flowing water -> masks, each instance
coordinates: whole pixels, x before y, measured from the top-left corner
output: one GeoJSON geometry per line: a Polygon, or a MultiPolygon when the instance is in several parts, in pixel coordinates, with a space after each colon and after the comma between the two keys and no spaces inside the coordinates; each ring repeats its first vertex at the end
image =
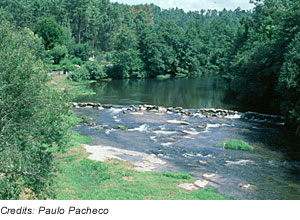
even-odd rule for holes
{"type": "MultiPolygon", "coordinates": [[[[235,118],[208,118],[198,115],[188,116],[172,113],[161,113],[145,111],[139,114],[123,111],[130,105],[142,104],[146,103],[164,106],[181,106],[187,109],[209,108],[242,109],[242,107],[230,104],[223,100],[225,96],[223,83],[220,79],[213,77],[204,77],[195,79],[172,79],[164,81],[153,80],[137,81],[116,81],[92,85],[97,95],[82,97],[80,101],[89,101],[114,104],[112,109],[102,109],[80,108],[74,109],[75,113],[93,118],[94,126],[78,125],[76,129],[82,133],[92,136],[95,140],[93,146],[108,146],[155,155],[167,163],[156,168],[156,171],[178,171],[191,173],[197,177],[208,180],[210,186],[216,188],[220,193],[240,199],[300,199],[300,143],[281,126],[267,122],[258,122],[235,118]],[[256,148],[252,151],[244,151],[226,150],[217,146],[217,143],[229,139],[236,139],[245,141],[256,148]],[[128,130],[118,129],[118,126],[126,126],[128,130]],[[184,120],[185,123],[172,123],[184,120]]],[[[121,158],[134,162],[141,158],[127,155],[120,155],[121,158]]]]}

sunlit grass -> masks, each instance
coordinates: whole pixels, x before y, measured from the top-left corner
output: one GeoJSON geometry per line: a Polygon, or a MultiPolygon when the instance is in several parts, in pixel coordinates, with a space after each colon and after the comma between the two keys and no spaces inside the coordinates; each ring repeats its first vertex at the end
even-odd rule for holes
{"type": "Polygon", "coordinates": [[[251,146],[247,143],[243,141],[239,140],[229,139],[231,140],[228,140],[218,143],[217,146],[222,147],[226,149],[239,150],[249,151],[254,149],[255,148],[251,146]]]}

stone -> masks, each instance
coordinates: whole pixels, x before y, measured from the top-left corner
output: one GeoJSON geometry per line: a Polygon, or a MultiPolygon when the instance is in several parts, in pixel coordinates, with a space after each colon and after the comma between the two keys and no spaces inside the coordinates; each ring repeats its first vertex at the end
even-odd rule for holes
{"type": "Polygon", "coordinates": [[[214,173],[210,174],[203,174],[203,177],[208,178],[212,178],[216,177],[216,174],[212,174],[214,173]]]}
{"type": "Polygon", "coordinates": [[[88,105],[85,103],[78,103],[78,106],[81,107],[86,107],[88,105]]]}
{"type": "Polygon", "coordinates": [[[163,107],[159,107],[158,110],[160,113],[164,113],[167,112],[167,109],[163,107]]]}
{"type": "Polygon", "coordinates": [[[120,157],[122,155],[127,157],[131,157],[136,158],[132,161],[128,160],[135,166],[134,169],[140,171],[146,172],[147,171],[152,171],[156,169],[158,167],[166,164],[167,163],[156,156],[156,155],[152,154],[148,154],[135,151],[126,150],[113,147],[109,146],[97,145],[83,145],[86,151],[90,154],[88,158],[93,160],[100,161],[106,161],[110,159],[117,159],[123,161],[125,160],[120,157]]]}
{"type": "Polygon", "coordinates": [[[208,181],[204,180],[198,180],[194,183],[197,187],[201,188],[205,188],[209,183],[208,181]]]}
{"type": "Polygon", "coordinates": [[[102,107],[104,108],[108,108],[106,109],[111,108],[112,108],[113,105],[111,104],[103,104],[102,107]]]}
{"type": "Polygon", "coordinates": [[[203,165],[207,165],[208,163],[205,161],[199,160],[199,163],[203,165]]]}
{"type": "Polygon", "coordinates": [[[254,190],[256,189],[256,186],[250,184],[240,183],[238,186],[243,189],[246,190],[251,190],[249,191],[254,190]]]}
{"type": "Polygon", "coordinates": [[[189,191],[196,190],[200,189],[198,188],[193,184],[191,183],[183,183],[178,185],[179,187],[189,191]]]}
{"type": "Polygon", "coordinates": [[[182,121],[172,120],[168,120],[167,123],[172,124],[177,124],[186,125],[190,125],[190,123],[182,121]]]}
{"type": "Polygon", "coordinates": [[[201,167],[199,165],[189,164],[186,165],[189,167],[196,167],[194,168],[201,167]]]}

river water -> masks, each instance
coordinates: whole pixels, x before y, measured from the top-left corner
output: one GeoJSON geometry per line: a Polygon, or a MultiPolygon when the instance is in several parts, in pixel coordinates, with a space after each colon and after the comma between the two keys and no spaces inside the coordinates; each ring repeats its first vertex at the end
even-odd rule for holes
{"type": "MultiPolygon", "coordinates": [[[[75,113],[93,118],[93,126],[87,126],[83,124],[78,125],[76,129],[80,132],[91,136],[95,139],[93,146],[105,146],[152,154],[165,161],[166,165],[157,167],[156,171],[178,171],[191,173],[197,177],[209,181],[209,186],[213,187],[220,193],[240,199],[300,199],[300,145],[293,135],[286,131],[282,125],[274,124],[267,121],[263,122],[251,121],[238,118],[207,118],[200,115],[186,116],[182,114],[171,113],[143,112],[139,114],[134,114],[129,112],[123,113],[129,105],[150,104],[169,107],[181,106],[186,109],[211,108],[218,108],[240,110],[244,107],[228,103],[225,99],[224,81],[217,77],[202,77],[194,79],[146,80],[136,81],[116,81],[91,85],[97,95],[81,97],[78,101],[107,103],[115,105],[110,109],[102,109],[80,108],[74,109],[75,113]],[[242,151],[226,150],[216,145],[218,143],[228,139],[236,139],[245,141],[256,148],[252,151],[242,151]],[[186,124],[168,123],[171,121],[184,121],[186,124]],[[117,126],[126,126],[129,130],[120,130],[117,126]]],[[[123,155],[119,155],[124,159],[134,162],[140,158],[123,155]]]]}

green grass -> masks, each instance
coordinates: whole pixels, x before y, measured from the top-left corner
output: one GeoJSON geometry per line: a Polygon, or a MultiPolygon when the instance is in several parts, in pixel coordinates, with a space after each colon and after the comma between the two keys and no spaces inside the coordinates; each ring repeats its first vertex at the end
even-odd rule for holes
{"type": "Polygon", "coordinates": [[[133,170],[133,165],[127,162],[116,160],[110,160],[107,162],[98,162],[87,159],[88,154],[80,143],[88,143],[92,141],[89,137],[83,136],[73,131],[71,143],[72,147],[68,148],[66,152],[62,153],[57,153],[55,158],[57,165],[55,175],[54,189],[58,200],[221,200],[229,198],[219,194],[211,188],[204,189],[190,192],[178,187],[178,184],[185,182],[193,183],[195,179],[192,175],[185,173],[174,173],[164,172],[160,173],[148,172],[141,172],[133,170]]]}
{"type": "Polygon", "coordinates": [[[121,130],[125,130],[123,131],[128,130],[128,127],[124,126],[123,126],[119,126],[117,127],[121,130]]]}
{"type": "Polygon", "coordinates": [[[171,78],[171,74],[166,74],[164,75],[160,75],[156,76],[156,78],[162,80],[171,78]]]}
{"type": "Polygon", "coordinates": [[[177,78],[184,78],[188,76],[187,74],[181,73],[176,73],[175,76],[177,78]]]}
{"type": "Polygon", "coordinates": [[[243,141],[231,139],[229,140],[228,140],[218,143],[217,146],[222,147],[226,149],[239,150],[249,151],[254,149],[255,148],[251,146],[247,143],[243,141]]]}
{"type": "Polygon", "coordinates": [[[66,75],[58,75],[52,77],[51,82],[49,82],[50,88],[57,90],[67,90],[69,94],[71,94],[73,97],[75,99],[80,96],[87,95],[92,95],[96,93],[91,89],[88,88],[87,85],[92,83],[96,81],[90,80],[88,80],[79,82],[75,82],[68,79],[66,75]]]}
{"type": "Polygon", "coordinates": [[[112,80],[112,78],[107,78],[103,79],[100,79],[101,82],[111,82],[112,80]]]}

